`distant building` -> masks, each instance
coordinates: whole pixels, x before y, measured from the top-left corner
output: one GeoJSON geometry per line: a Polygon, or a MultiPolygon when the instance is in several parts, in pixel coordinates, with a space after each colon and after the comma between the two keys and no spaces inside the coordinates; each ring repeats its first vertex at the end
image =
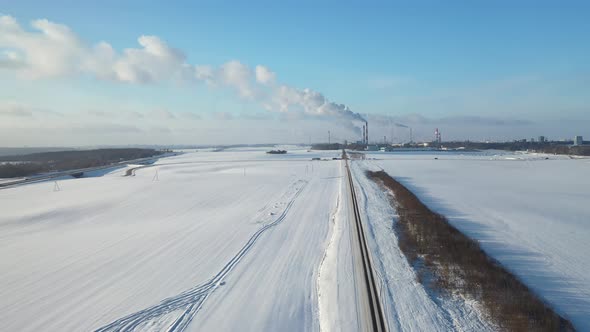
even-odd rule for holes
{"type": "Polygon", "coordinates": [[[583,137],[581,136],[575,136],[574,139],[574,145],[583,145],[583,137]]]}
{"type": "Polygon", "coordinates": [[[540,143],[544,143],[546,138],[544,137],[546,136],[540,136],[539,135],[538,140],[540,143]]]}
{"type": "Polygon", "coordinates": [[[376,145],[367,145],[366,150],[369,151],[378,151],[379,149],[380,148],[376,145]]]}

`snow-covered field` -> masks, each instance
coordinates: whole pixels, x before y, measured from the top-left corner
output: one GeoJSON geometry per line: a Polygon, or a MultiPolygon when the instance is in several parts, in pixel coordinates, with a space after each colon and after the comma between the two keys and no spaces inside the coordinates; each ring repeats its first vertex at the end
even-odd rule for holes
{"type": "Polygon", "coordinates": [[[515,273],[561,313],[571,320],[580,331],[590,330],[590,175],[590,159],[572,159],[562,156],[491,151],[479,153],[433,152],[371,153],[366,157],[377,159],[360,162],[362,169],[383,169],[408,187],[432,209],[447,216],[453,225],[480,242],[485,250],[515,273]]]}
{"type": "Polygon", "coordinates": [[[317,329],[319,324],[316,280],[328,241],[330,226],[340,188],[341,161],[310,161],[312,157],[332,158],[339,154],[297,151],[284,155],[266,155],[263,149],[243,149],[218,152],[194,152],[159,160],[154,167],[139,169],[133,177],[123,177],[124,167],[102,176],[58,181],[61,191],[54,191],[54,181],[25,185],[0,191],[0,321],[5,331],[68,331],[115,330],[123,326],[135,326],[140,330],[160,330],[171,324],[188,325],[187,330],[275,330],[282,328],[297,330],[317,329]],[[183,314],[195,316],[192,320],[182,319],[183,314]]]}
{"type": "MultiPolygon", "coordinates": [[[[184,154],[161,159],[153,165],[136,168],[135,176],[122,176],[135,165],[98,172],[81,179],[59,179],[57,192],[53,181],[39,182],[0,190],[0,331],[115,331],[123,329],[147,331],[174,330],[199,331],[290,330],[355,331],[359,329],[358,290],[351,248],[350,200],[342,161],[331,160],[341,152],[309,152],[288,147],[288,155],[265,155],[267,148],[229,149],[220,152],[187,150],[184,154]]],[[[583,175],[590,167],[590,160],[513,154],[458,154],[406,153],[401,155],[378,153],[370,155],[380,160],[355,161],[352,168],[381,290],[381,297],[391,331],[490,330],[476,304],[458,298],[450,301],[436,298],[421,286],[399,249],[390,225],[396,217],[384,192],[363,176],[364,169],[382,167],[409,186],[434,209],[447,215],[454,224],[483,243],[483,247],[513,270],[583,330],[588,327],[590,290],[588,248],[584,240],[588,237],[589,179],[583,175]]]]}
{"type": "Polygon", "coordinates": [[[13,182],[22,180],[25,178],[0,178],[0,184],[13,182]]]}
{"type": "Polygon", "coordinates": [[[416,278],[415,271],[399,248],[398,240],[393,228],[397,215],[390,203],[390,199],[387,192],[371,180],[366,177],[364,173],[368,165],[364,162],[352,160],[351,165],[356,183],[357,196],[370,245],[373,256],[373,267],[377,273],[380,289],[380,298],[387,317],[390,331],[493,331],[494,327],[485,318],[479,306],[475,303],[459,298],[441,297],[423,287],[416,278]]]}

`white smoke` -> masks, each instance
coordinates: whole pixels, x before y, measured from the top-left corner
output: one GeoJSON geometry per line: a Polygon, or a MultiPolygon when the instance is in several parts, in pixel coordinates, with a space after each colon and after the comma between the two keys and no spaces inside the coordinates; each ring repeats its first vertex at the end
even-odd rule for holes
{"type": "Polygon", "coordinates": [[[34,21],[30,24],[36,31],[26,31],[12,16],[0,16],[0,55],[0,69],[12,70],[25,79],[36,79],[80,75],[92,76],[101,80],[108,80],[133,84],[146,84],[170,80],[189,82],[203,82],[212,86],[229,88],[242,98],[255,101],[268,110],[282,112],[300,112],[307,116],[337,121],[348,128],[359,132],[355,125],[358,121],[365,121],[361,115],[352,111],[345,105],[332,102],[320,93],[309,89],[300,89],[277,83],[276,74],[263,64],[252,68],[238,61],[230,61],[217,67],[205,65],[193,65],[186,62],[186,57],[182,51],[170,47],[166,42],[155,36],[142,36],[138,38],[139,48],[128,48],[119,53],[108,42],[100,42],[94,45],[87,44],[66,26],[43,19],[34,21]]]}
{"type": "Polygon", "coordinates": [[[261,65],[257,65],[256,68],[256,79],[259,83],[263,84],[268,85],[274,84],[276,78],[276,74],[266,67],[261,65]]]}

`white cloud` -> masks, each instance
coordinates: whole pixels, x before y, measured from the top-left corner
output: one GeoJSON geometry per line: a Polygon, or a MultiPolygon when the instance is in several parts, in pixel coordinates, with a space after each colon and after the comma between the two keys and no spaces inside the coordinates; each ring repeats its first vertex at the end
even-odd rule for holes
{"type": "Polygon", "coordinates": [[[371,114],[368,116],[368,120],[384,126],[394,126],[404,128],[408,128],[415,125],[423,125],[436,126],[440,125],[477,126],[485,127],[496,126],[525,126],[534,125],[533,121],[526,119],[520,119],[512,117],[491,117],[467,115],[456,115],[440,117],[429,117],[416,113],[411,113],[407,114],[394,116],[379,114],[371,114]]]}
{"type": "Polygon", "coordinates": [[[217,85],[215,74],[215,71],[213,67],[205,65],[198,65],[194,67],[195,75],[195,77],[199,80],[203,81],[210,85],[215,86],[217,85]]]}
{"type": "Polygon", "coordinates": [[[185,76],[184,72],[192,70],[185,62],[185,56],[179,51],[171,48],[164,42],[155,36],[142,36],[137,40],[143,48],[139,49],[130,48],[123,51],[123,55],[115,61],[113,68],[116,79],[123,82],[140,83],[147,83],[161,81],[176,78],[181,78],[185,76]]]}
{"type": "Polygon", "coordinates": [[[13,51],[4,51],[2,56],[0,58],[0,68],[12,69],[16,69],[24,67],[26,65],[24,61],[21,58],[19,54],[13,51]]]}
{"type": "Polygon", "coordinates": [[[65,25],[54,23],[45,19],[32,21],[31,26],[37,31],[25,31],[14,18],[7,16],[0,16],[0,48],[4,49],[4,56],[1,61],[3,67],[11,67],[18,70],[25,78],[34,79],[81,74],[86,74],[94,76],[99,79],[106,79],[134,83],[147,83],[171,79],[179,79],[190,75],[194,70],[185,61],[185,56],[179,51],[170,47],[156,36],[142,36],[137,39],[141,48],[127,48],[119,55],[107,42],[101,42],[94,45],[89,45],[84,42],[65,25]]]}
{"type": "Polygon", "coordinates": [[[250,120],[272,120],[274,119],[273,115],[269,112],[265,112],[263,113],[241,113],[240,116],[241,119],[250,120]]]}
{"type": "Polygon", "coordinates": [[[113,118],[114,116],[114,114],[110,112],[102,110],[91,109],[86,112],[89,115],[93,117],[104,118],[113,118]]]}
{"type": "Polygon", "coordinates": [[[183,112],[178,114],[184,119],[193,120],[200,120],[202,119],[201,115],[197,114],[198,113],[188,112],[183,112]]]}
{"type": "Polygon", "coordinates": [[[156,119],[163,120],[171,120],[176,119],[176,115],[173,113],[167,110],[163,109],[158,109],[151,112],[150,113],[151,116],[156,119]]]}
{"type": "Polygon", "coordinates": [[[9,117],[32,117],[33,113],[31,109],[27,107],[21,105],[11,104],[1,104],[0,107],[0,117],[8,116],[9,117]]]}
{"type": "Polygon", "coordinates": [[[308,116],[315,116],[350,123],[361,120],[361,116],[353,112],[346,106],[328,101],[321,93],[308,89],[299,89],[283,85],[276,84],[276,74],[266,66],[258,65],[253,69],[239,61],[233,60],[216,67],[205,65],[192,65],[187,63],[185,55],[181,51],[171,47],[157,36],[144,35],[138,38],[139,48],[127,48],[119,53],[108,43],[103,41],[93,45],[85,42],[66,26],[43,19],[32,21],[33,32],[24,30],[12,16],[0,16],[0,50],[4,55],[0,57],[0,69],[14,70],[23,78],[34,79],[80,75],[91,76],[101,80],[109,80],[128,83],[139,83],[143,84],[166,81],[201,81],[213,86],[231,88],[242,98],[259,103],[263,108],[271,111],[292,112],[302,112],[308,116]]]}
{"type": "Polygon", "coordinates": [[[256,79],[259,83],[267,85],[272,84],[274,83],[276,78],[276,74],[266,67],[261,65],[257,65],[255,69],[256,75],[256,79]]]}
{"type": "Polygon", "coordinates": [[[232,114],[228,112],[216,112],[212,113],[213,118],[217,120],[222,120],[224,121],[229,120],[233,120],[233,118],[234,118],[232,114]]]}
{"type": "Polygon", "coordinates": [[[45,20],[35,20],[30,24],[39,32],[28,32],[22,29],[14,18],[3,15],[0,19],[0,47],[8,51],[13,62],[18,62],[24,65],[19,69],[25,77],[32,78],[48,77],[73,74],[80,66],[79,60],[83,58],[84,48],[79,40],[68,27],[45,20]]]}
{"type": "Polygon", "coordinates": [[[113,134],[136,134],[141,133],[144,131],[136,126],[112,123],[92,123],[90,124],[77,124],[66,127],[69,131],[83,135],[101,135],[101,136],[113,134]]]}
{"type": "Polygon", "coordinates": [[[150,130],[151,132],[159,134],[169,134],[173,132],[170,128],[166,127],[158,126],[153,126],[155,127],[151,127],[150,130]]]}
{"type": "Polygon", "coordinates": [[[144,119],[145,117],[145,115],[143,113],[135,111],[124,111],[120,112],[120,114],[127,118],[134,119],[132,120],[137,120],[144,119]]]}
{"type": "Polygon", "coordinates": [[[238,61],[233,60],[226,63],[221,66],[219,70],[219,75],[221,79],[224,84],[233,88],[237,90],[241,97],[248,98],[253,98],[255,94],[255,89],[252,80],[252,72],[247,66],[243,64],[238,61]]]}

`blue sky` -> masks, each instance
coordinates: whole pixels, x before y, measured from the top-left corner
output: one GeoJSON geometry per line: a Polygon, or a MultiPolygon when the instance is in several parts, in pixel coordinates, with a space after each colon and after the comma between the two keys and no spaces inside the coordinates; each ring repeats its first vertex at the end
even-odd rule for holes
{"type": "MultiPolygon", "coordinates": [[[[337,2],[240,2],[214,1],[202,3],[126,1],[77,2],[63,1],[45,2],[20,1],[2,5],[1,14],[13,17],[24,30],[34,31],[29,22],[42,18],[65,25],[89,46],[105,40],[119,53],[128,48],[139,48],[138,36],[155,35],[169,46],[183,52],[187,64],[218,66],[233,60],[252,68],[261,64],[276,74],[276,81],[297,89],[309,88],[320,93],[332,102],[346,105],[352,110],[375,119],[375,135],[380,137],[391,132],[387,125],[393,121],[415,127],[418,137],[429,138],[435,126],[440,127],[448,139],[509,139],[542,135],[558,138],[582,134],[590,137],[590,5],[586,2],[554,1],[457,1],[379,2],[348,4],[337,2]],[[379,123],[380,116],[387,116],[394,120],[379,123]]],[[[33,115],[46,110],[75,116],[76,120],[55,120],[63,124],[74,121],[72,127],[85,128],[92,124],[138,127],[140,134],[124,137],[125,143],[202,143],[213,143],[214,135],[178,134],[176,125],[157,120],[159,125],[131,123],[122,118],[93,119],[79,114],[126,111],[147,114],[163,110],[173,114],[191,112],[201,119],[193,125],[199,133],[214,132],[228,142],[306,141],[309,136],[320,138],[326,126],[333,126],[339,138],[355,138],[355,132],[340,126],[342,119],[308,116],[285,116],[285,110],[277,112],[250,98],[242,98],[228,88],[216,85],[182,83],[168,79],[142,84],[114,82],[86,73],[23,78],[12,70],[0,70],[0,97],[10,108],[33,109],[33,115]],[[285,129],[290,134],[252,135],[252,131],[269,127],[285,129]],[[293,122],[301,129],[292,131],[293,122]],[[222,135],[227,129],[232,135],[222,135]]],[[[40,144],[45,141],[32,133],[35,127],[4,119],[5,126],[30,133],[25,137],[0,137],[7,145],[40,144]]],[[[77,132],[68,133],[66,126],[63,137],[55,140],[54,144],[66,144],[77,132]]],[[[90,145],[109,140],[98,134],[84,141],[90,145]]],[[[15,47],[0,44],[0,50],[15,47]]]]}

